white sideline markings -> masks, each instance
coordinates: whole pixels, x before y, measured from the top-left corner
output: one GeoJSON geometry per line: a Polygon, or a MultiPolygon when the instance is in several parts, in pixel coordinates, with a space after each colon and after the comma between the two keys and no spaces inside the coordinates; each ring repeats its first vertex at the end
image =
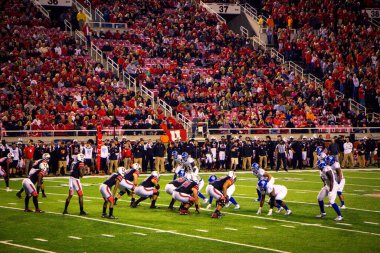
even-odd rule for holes
{"type": "Polygon", "coordinates": [[[280,225],[283,227],[291,228],[295,228],[295,226],[289,225],[280,225]]]}
{"type": "MultiPolygon", "coordinates": [[[[109,224],[120,226],[136,228],[148,230],[157,232],[159,231],[165,233],[181,236],[186,237],[209,241],[212,241],[221,243],[249,248],[259,249],[274,252],[288,253],[288,252],[271,248],[258,246],[230,241],[223,240],[214,238],[188,234],[165,230],[142,226],[123,223],[115,222],[93,218],[82,216],[70,215],[69,213],[68,217],[93,221],[109,224]]],[[[3,206],[0,206],[0,208],[15,210],[23,211],[23,209],[19,208],[3,206]]],[[[50,214],[62,216],[62,214],[61,213],[53,212],[47,212],[45,213],[50,214]]]]}
{"type": "Polygon", "coordinates": [[[81,240],[82,238],[74,236],[68,236],[68,238],[77,240],[81,240]]]}
{"type": "Polygon", "coordinates": [[[44,242],[48,242],[48,240],[41,238],[34,238],[34,240],[44,242]]]}
{"type": "Polygon", "coordinates": [[[350,226],[352,226],[352,224],[346,223],[341,223],[339,222],[335,224],[339,225],[350,226]]]}
{"type": "Polygon", "coordinates": [[[238,229],[227,227],[223,228],[226,230],[237,231],[238,229]]]}
{"type": "Polygon", "coordinates": [[[102,236],[107,237],[112,237],[110,238],[116,237],[114,235],[106,234],[101,234],[102,236]]]}
{"type": "Polygon", "coordinates": [[[17,205],[17,203],[7,203],[10,205],[17,205]]]}
{"type": "Polygon", "coordinates": [[[57,253],[55,252],[46,250],[37,248],[24,245],[12,243],[11,244],[12,240],[7,240],[9,241],[0,241],[1,244],[3,244],[16,247],[18,248],[22,248],[36,251],[40,252],[49,253],[57,253]]]}
{"type": "Polygon", "coordinates": [[[195,231],[206,233],[208,233],[208,230],[199,229],[195,229],[195,231]]]}
{"type": "Polygon", "coordinates": [[[132,234],[143,236],[146,236],[147,234],[136,232],[132,232],[132,234]]]}
{"type": "Polygon", "coordinates": [[[265,227],[258,226],[253,226],[253,228],[264,230],[268,229],[265,227]]]}
{"type": "Polygon", "coordinates": [[[379,223],[375,222],[364,221],[364,223],[374,225],[379,225],[379,223]]]}
{"type": "Polygon", "coordinates": [[[365,192],[365,190],[354,190],[352,191],[359,192],[365,192]]]}

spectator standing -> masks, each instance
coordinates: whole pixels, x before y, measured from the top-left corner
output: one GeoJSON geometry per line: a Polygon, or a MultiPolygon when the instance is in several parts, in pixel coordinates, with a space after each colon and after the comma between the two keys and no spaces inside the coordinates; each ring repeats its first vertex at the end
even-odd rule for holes
{"type": "Polygon", "coordinates": [[[281,161],[283,164],[284,170],[287,171],[288,171],[287,166],[287,162],[286,158],[287,154],[287,149],[286,144],[284,140],[281,140],[277,145],[276,147],[277,161],[276,171],[280,171],[279,170],[281,166],[281,161]]]}
{"type": "Polygon", "coordinates": [[[231,157],[230,170],[236,170],[238,165],[239,165],[239,144],[238,140],[235,140],[231,147],[230,153],[231,157]]]}
{"type": "Polygon", "coordinates": [[[336,141],[336,137],[334,137],[331,142],[331,143],[328,148],[328,152],[330,156],[334,156],[336,161],[339,161],[339,146],[337,142],[336,141]]]}
{"type": "Polygon", "coordinates": [[[267,147],[265,142],[263,141],[261,141],[258,147],[257,152],[257,153],[259,157],[259,166],[265,170],[267,170],[267,147]]]}
{"type": "Polygon", "coordinates": [[[267,152],[268,157],[267,160],[269,160],[270,166],[272,171],[274,168],[274,157],[275,149],[276,147],[274,142],[272,141],[270,136],[266,136],[266,140],[267,152]]]}
{"type": "Polygon", "coordinates": [[[343,150],[344,155],[343,157],[342,168],[349,167],[354,165],[353,148],[353,144],[351,143],[349,138],[346,138],[346,141],[343,146],[344,152],[343,150]],[[349,162],[349,163],[346,162],[350,161],[349,162]]]}
{"type": "Polygon", "coordinates": [[[108,170],[107,161],[109,157],[109,147],[108,147],[106,142],[104,142],[101,147],[100,150],[100,166],[99,170],[103,170],[106,174],[108,174],[108,170]]]}
{"type": "Polygon", "coordinates": [[[62,174],[63,175],[64,175],[66,170],[67,164],[68,149],[67,148],[64,141],[63,143],[63,141],[59,143],[59,146],[57,150],[58,160],[58,165],[57,174],[58,176],[62,174]]]}
{"type": "Polygon", "coordinates": [[[134,162],[139,164],[142,168],[142,164],[144,153],[144,141],[141,139],[135,147],[134,146],[133,152],[134,162]]]}
{"type": "Polygon", "coordinates": [[[157,139],[153,149],[153,152],[155,157],[155,161],[156,171],[159,173],[165,173],[164,159],[165,151],[166,150],[165,146],[160,139],[157,139]]]}
{"type": "Polygon", "coordinates": [[[33,142],[34,141],[30,140],[24,150],[24,158],[23,156],[25,163],[25,174],[28,175],[29,175],[29,171],[33,164],[34,160],[33,161],[35,150],[35,146],[34,148],[33,142]]]}
{"type": "Polygon", "coordinates": [[[112,141],[111,144],[111,146],[109,150],[109,158],[110,162],[109,167],[109,174],[111,174],[114,172],[112,171],[117,171],[118,165],[119,149],[118,145],[117,147],[114,141],[112,141]]]}
{"type": "Polygon", "coordinates": [[[244,142],[243,140],[243,146],[242,144],[240,152],[242,159],[242,170],[250,170],[251,168],[253,151],[253,147],[252,143],[249,138],[248,136],[244,142]]]}
{"type": "Polygon", "coordinates": [[[127,141],[124,145],[123,149],[122,150],[122,154],[123,166],[127,169],[129,169],[131,165],[132,157],[132,147],[130,141],[127,141]]]}
{"type": "Polygon", "coordinates": [[[146,144],[144,144],[144,154],[143,165],[143,169],[144,171],[148,171],[148,164],[150,169],[152,172],[154,169],[154,149],[153,151],[154,145],[151,139],[150,138],[146,144]]]}
{"type": "Polygon", "coordinates": [[[365,142],[361,139],[360,138],[357,148],[357,159],[358,165],[360,168],[364,168],[366,164],[365,154],[366,146],[365,142]]]}
{"type": "Polygon", "coordinates": [[[77,22],[78,20],[79,28],[82,29],[84,25],[85,24],[87,19],[86,14],[82,11],[84,10],[80,10],[76,16],[77,22]]]}

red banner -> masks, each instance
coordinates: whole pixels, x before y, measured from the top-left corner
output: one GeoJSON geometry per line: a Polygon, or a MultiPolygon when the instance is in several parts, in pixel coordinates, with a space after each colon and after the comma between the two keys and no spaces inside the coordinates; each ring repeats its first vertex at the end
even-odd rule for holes
{"type": "Polygon", "coordinates": [[[185,129],[179,129],[175,130],[169,129],[171,130],[166,130],[166,134],[168,135],[170,141],[180,140],[182,141],[186,141],[187,139],[187,133],[185,129]]]}

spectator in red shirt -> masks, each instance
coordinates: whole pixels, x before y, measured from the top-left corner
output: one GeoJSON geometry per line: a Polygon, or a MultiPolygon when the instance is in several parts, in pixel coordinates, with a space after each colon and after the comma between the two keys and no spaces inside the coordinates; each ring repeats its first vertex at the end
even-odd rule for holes
{"type": "Polygon", "coordinates": [[[35,148],[33,144],[33,140],[30,140],[24,150],[23,157],[25,164],[25,172],[27,176],[29,174],[30,169],[33,164],[34,161],[33,160],[34,156],[35,148]]]}

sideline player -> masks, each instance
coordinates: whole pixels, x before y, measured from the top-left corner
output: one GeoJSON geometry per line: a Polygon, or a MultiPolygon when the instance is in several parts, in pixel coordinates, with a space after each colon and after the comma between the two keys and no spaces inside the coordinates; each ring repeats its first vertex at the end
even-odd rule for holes
{"type": "Polygon", "coordinates": [[[29,201],[31,197],[33,197],[33,201],[35,208],[35,212],[38,213],[43,213],[43,212],[40,208],[39,210],[38,201],[38,196],[40,188],[41,188],[42,180],[49,167],[49,165],[45,162],[43,162],[39,164],[39,168],[38,169],[34,168],[32,168],[29,174],[29,177],[23,180],[22,185],[24,189],[26,194],[25,201],[25,208],[24,212],[31,212],[33,211],[29,209],[29,201]],[[37,189],[36,191],[35,185],[37,182],[37,189]]]}
{"type": "Polygon", "coordinates": [[[103,197],[104,201],[103,207],[102,218],[114,219],[118,219],[117,218],[113,216],[114,197],[118,188],[119,185],[125,175],[126,171],[124,167],[119,167],[116,173],[111,174],[111,176],[102,184],[101,184],[99,189],[103,197]],[[106,209],[107,211],[107,206],[109,203],[109,214],[107,217],[106,209]],[[111,194],[111,190],[114,185],[113,194],[111,194]]]}
{"type": "Polygon", "coordinates": [[[134,190],[137,185],[137,181],[139,176],[139,172],[141,168],[140,164],[136,163],[135,163],[133,164],[132,164],[131,168],[127,170],[123,179],[120,183],[119,186],[120,191],[117,196],[116,196],[114,205],[116,205],[118,199],[119,199],[127,192],[128,196],[132,193],[131,201],[130,205],[132,205],[135,200],[136,195],[134,190]]]}
{"type": "Polygon", "coordinates": [[[207,186],[206,191],[209,196],[215,198],[217,205],[217,206],[211,217],[214,218],[221,218],[221,214],[220,210],[225,206],[226,202],[228,202],[228,196],[227,191],[230,186],[234,184],[236,177],[236,175],[234,171],[229,171],[227,175],[216,180],[207,186]]]}
{"type": "Polygon", "coordinates": [[[160,186],[158,183],[159,179],[159,175],[157,171],[153,171],[150,176],[143,181],[140,185],[135,188],[135,193],[140,197],[137,201],[133,202],[131,206],[132,208],[136,208],[140,202],[147,199],[148,197],[152,199],[150,208],[153,209],[159,208],[155,205],[158,195],[159,197],[159,192],[160,186]]]}
{"type": "Polygon", "coordinates": [[[174,190],[172,195],[173,199],[175,199],[181,202],[180,209],[179,211],[180,215],[186,215],[190,214],[189,209],[193,204],[195,204],[196,212],[199,213],[199,208],[198,187],[198,180],[196,176],[191,174],[187,174],[187,180],[174,190]]]}
{"type": "Polygon", "coordinates": [[[82,178],[84,174],[85,165],[84,160],[85,162],[85,155],[80,153],[76,155],[76,161],[75,161],[71,164],[71,168],[69,182],[69,193],[65,203],[65,207],[63,213],[64,214],[68,214],[67,210],[71,199],[74,194],[74,190],[77,192],[79,201],[80,211],[80,215],[87,215],[83,208],[83,193],[82,186],[80,180],[81,176],[82,178]]]}
{"type": "Polygon", "coordinates": [[[7,193],[8,192],[12,190],[9,187],[9,166],[12,164],[14,155],[13,153],[8,153],[7,156],[0,159],[0,176],[4,178],[7,193]]]}
{"type": "Polygon", "coordinates": [[[338,206],[335,202],[335,201],[337,194],[337,184],[335,175],[330,166],[328,166],[324,160],[318,160],[317,165],[320,171],[320,175],[321,179],[324,184],[324,185],[319,193],[317,198],[320,209],[320,214],[315,217],[319,218],[323,218],[326,215],[324,207],[324,203],[323,199],[327,197],[328,197],[329,201],[329,204],[331,204],[338,216],[338,217],[333,220],[337,221],[341,221],[344,219],[343,218],[340,211],[338,206]]]}
{"type": "Polygon", "coordinates": [[[345,184],[345,179],[339,162],[335,160],[335,157],[333,156],[328,156],[326,159],[326,163],[330,166],[335,174],[335,176],[337,180],[338,185],[337,190],[337,194],[340,200],[341,204],[340,209],[346,209],[344,198],[343,191],[345,184]]]}
{"type": "MultiPolygon", "coordinates": [[[[258,183],[258,188],[260,189],[261,195],[262,196],[257,214],[261,214],[261,210],[263,206],[265,200],[265,196],[267,195],[271,198],[270,199],[269,203],[270,207],[269,211],[267,215],[270,216],[272,215],[273,208],[275,204],[279,205],[285,209],[286,211],[285,215],[290,215],[293,213],[292,212],[287,206],[283,200],[286,197],[287,193],[287,189],[285,186],[279,185],[272,185],[267,182],[269,181],[264,180],[260,180],[258,183]]],[[[276,213],[280,213],[281,209],[279,209],[276,213]]]]}

